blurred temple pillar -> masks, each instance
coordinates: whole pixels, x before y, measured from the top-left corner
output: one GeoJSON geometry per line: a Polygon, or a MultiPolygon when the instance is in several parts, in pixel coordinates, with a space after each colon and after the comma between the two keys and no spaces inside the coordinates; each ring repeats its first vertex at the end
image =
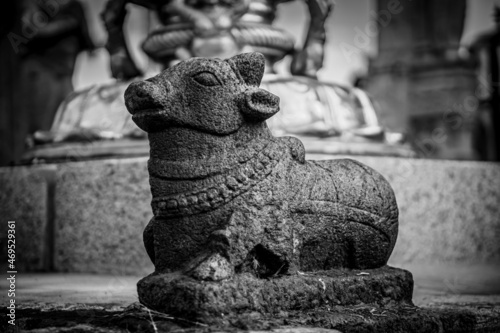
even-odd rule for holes
{"type": "Polygon", "coordinates": [[[496,25],[494,29],[479,34],[469,46],[470,55],[478,61],[476,94],[479,101],[479,112],[477,125],[475,129],[475,144],[482,160],[495,161],[500,161],[500,92],[499,88],[500,76],[499,52],[500,40],[500,7],[495,7],[494,17],[496,25]]]}
{"type": "Polygon", "coordinates": [[[22,7],[20,1],[7,1],[2,6],[3,11],[0,11],[0,114],[0,166],[8,163],[21,156],[24,144],[24,138],[20,130],[23,125],[19,118],[19,112],[13,112],[18,109],[19,99],[18,93],[19,81],[18,73],[19,67],[19,60],[7,37],[9,33],[15,29],[20,27],[22,7]]]}
{"type": "Polygon", "coordinates": [[[89,37],[83,5],[77,0],[49,0],[43,1],[25,0],[10,4],[12,11],[4,11],[4,15],[13,15],[8,17],[9,24],[2,25],[2,38],[0,48],[0,54],[2,62],[2,94],[0,100],[2,119],[2,144],[0,148],[0,165],[18,163],[24,151],[26,137],[38,130],[49,130],[59,105],[69,93],[73,92],[72,77],[77,55],[82,51],[92,49],[93,44],[89,37]]]}
{"type": "Polygon", "coordinates": [[[373,14],[378,24],[378,56],[370,60],[369,73],[365,88],[380,104],[381,123],[392,131],[408,133],[412,141],[422,156],[428,158],[463,159],[474,159],[478,157],[472,143],[472,128],[477,112],[477,100],[474,95],[475,79],[473,62],[462,59],[459,55],[459,44],[463,30],[466,7],[466,0],[417,0],[377,0],[377,12],[373,14]]]}

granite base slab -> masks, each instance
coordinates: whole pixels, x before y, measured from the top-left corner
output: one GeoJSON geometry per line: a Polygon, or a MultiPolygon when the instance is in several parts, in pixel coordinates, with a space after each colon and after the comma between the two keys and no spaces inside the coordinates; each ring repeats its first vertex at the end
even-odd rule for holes
{"type": "Polygon", "coordinates": [[[378,269],[366,270],[333,270],[310,273],[299,273],[292,275],[266,279],[260,279],[248,274],[238,274],[231,279],[218,282],[200,281],[177,273],[163,274],[154,273],[138,281],[138,293],[140,302],[150,308],[160,312],[191,319],[207,321],[233,314],[250,312],[269,313],[276,313],[283,311],[312,309],[324,306],[343,306],[361,304],[371,304],[382,306],[389,304],[412,304],[413,279],[411,273],[401,269],[386,266],[378,269]]]}

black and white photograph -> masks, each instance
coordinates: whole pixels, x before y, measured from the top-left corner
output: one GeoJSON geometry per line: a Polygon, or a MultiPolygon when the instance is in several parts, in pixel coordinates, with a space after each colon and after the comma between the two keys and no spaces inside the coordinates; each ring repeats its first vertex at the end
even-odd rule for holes
{"type": "Polygon", "coordinates": [[[0,12],[0,266],[0,332],[67,333],[238,333],[500,333],[500,0],[6,0],[0,12]]]}

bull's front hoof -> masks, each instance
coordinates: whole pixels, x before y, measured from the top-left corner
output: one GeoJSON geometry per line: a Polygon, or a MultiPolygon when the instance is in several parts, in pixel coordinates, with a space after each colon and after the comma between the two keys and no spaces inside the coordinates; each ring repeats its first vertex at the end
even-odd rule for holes
{"type": "Polygon", "coordinates": [[[198,280],[209,281],[219,281],[232,278],[234,274],[234,270],[230,262],[226,258],[219,254],[215,253],[201,258],[190,264],[184,274],[198,280]]]}

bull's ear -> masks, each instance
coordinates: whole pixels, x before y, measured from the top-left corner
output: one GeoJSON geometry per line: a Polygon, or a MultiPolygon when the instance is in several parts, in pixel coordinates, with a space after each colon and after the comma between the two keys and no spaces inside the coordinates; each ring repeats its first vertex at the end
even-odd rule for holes
{"type": "Polygon", "coordinates": [[[251,85],[257,87],[260,85],[262,78],[264,74],[265,66],[265,60],[264,56],[260,53],[256,52],[246,53],[240,54],[226,60],[233,68],[233,69],[247,85],[251,85]]]}
{"type": "Polygon", "coordinates": [[[258,88],[254,88],[248,90],[244,92],[245,101],[241,111],[246,118],[251,121],[263,121],[269,118],[275,114],[279,111],[279,97],[265,90],[258,88]]]}

